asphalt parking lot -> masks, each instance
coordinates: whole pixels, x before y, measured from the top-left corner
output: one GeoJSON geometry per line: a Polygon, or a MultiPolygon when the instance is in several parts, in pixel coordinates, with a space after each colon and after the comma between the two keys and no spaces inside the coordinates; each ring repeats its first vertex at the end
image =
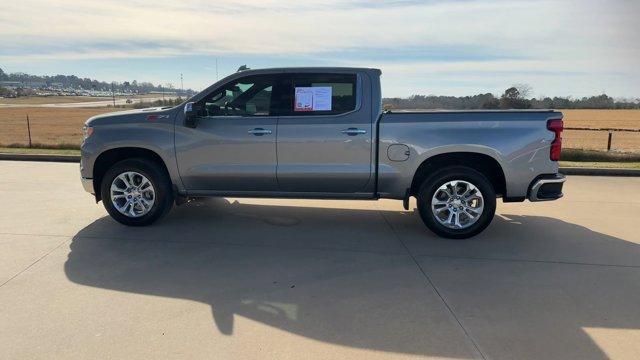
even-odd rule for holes
{"type": "Polygon", "coordinates": [[[427,231],[414,211],[404,211],[400,202],[239,199],[208,199],[177,207],[161,222],[150,228],[128,228],[112,221],[80,186],[77,164],[0,161],[0,357],[7,359],[30,358],[156,358],[279,359],[414,358],[561,359],[640,358],[640,196],[640,178],[569,177],[563,200],[548,203],[500,204],[493,224],[478,238],[461,241],[439,239],[427,231]]]}

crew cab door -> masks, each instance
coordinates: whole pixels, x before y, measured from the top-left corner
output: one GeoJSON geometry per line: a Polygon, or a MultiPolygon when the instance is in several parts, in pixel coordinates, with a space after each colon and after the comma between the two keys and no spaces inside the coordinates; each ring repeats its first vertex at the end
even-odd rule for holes
{"type": "Polygon", "coordinates": [[[362,101],[370,92],[366,87],[362,78],[354,73],[302,73],[291,73],[285,77],[287,86],[278,123],[277,153],[278,157],[277,176],[279,189],[284,192],[333,193],[355,194],[372,192],[372,126],[370,106],[362,101]]]}
{"type": "Polygon", "coordinates": [[[198,115],[196,128],[185,127],[181,124],[176,124],[176,155],[181,178],[187,191],[217,191],[221,192],[242,191],[277,191],[276,170],[276,128],[277,118],[275,109],[276,103],[274,94],[279,91],[280,84],[276,74],[271,75],[253,75],[233,80],[219,88],[194,105],[198,115]]]}

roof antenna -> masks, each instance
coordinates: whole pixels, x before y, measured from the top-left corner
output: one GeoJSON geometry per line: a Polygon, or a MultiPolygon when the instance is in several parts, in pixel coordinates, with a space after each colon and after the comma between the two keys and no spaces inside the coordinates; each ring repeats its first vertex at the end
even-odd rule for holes
{"type": "Polygon", "coordinates": [[[237,71],[237,72],[246,71],[244,70],[249,70],[249,67],[245,66],[247,65],[243,65],[239,67],[237,71]]]}

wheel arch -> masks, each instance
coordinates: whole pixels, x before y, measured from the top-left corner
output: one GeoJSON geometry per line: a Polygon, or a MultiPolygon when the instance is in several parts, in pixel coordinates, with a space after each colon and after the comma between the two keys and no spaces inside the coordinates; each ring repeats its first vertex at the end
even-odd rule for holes
{"type": "Polygon", "coordinates": [[[106,150],[99,154],[93,164],[93,185],[95,192],[96,201],[102,200],[100,192],[101,184],[103,178],[108,169],[115,164],[123,160],[137,158],[151,161],[159,166],[165,173],[170,180],[171,178],[169,171],[163,158],[156,152],[147,148],[137,147],[119,147],[106,150]]]}
{"type": "Polygon", "coordinates": [[[418,167],[414,174],[409,191],[409,195],[416,195],[422,182],[431,174],[435,171],[444,167],[453,165],[469,167],[483,174],[491,183],[497,195],[506,197],[506,178],[503,168],[498,160],[491,156],[483,153],[475,152],[447,152],[434,155],[425,159],[418,167]]]}

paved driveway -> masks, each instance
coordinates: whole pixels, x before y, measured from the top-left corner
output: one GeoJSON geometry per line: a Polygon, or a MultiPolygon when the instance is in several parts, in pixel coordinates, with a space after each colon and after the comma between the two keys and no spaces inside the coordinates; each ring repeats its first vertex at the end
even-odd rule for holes
{"type": "Polygon", "coordinates": [[[640,195],[640,178],[569,177],[564,200],[548,203],[499,204],[497,219],[483,234],[469,241],[440,240],[427,231],[414,211],[403,211],[400,202],[230,199],[209,199],[178,207],[160,223],[150,228],[127,228],[109,219],[101,204],[96,205],[80,188],[77,165],[0,161],[0,358],[191,358],[364,359],[438,357],[450,358],[543,359],[640,358],[640,195]]]}

